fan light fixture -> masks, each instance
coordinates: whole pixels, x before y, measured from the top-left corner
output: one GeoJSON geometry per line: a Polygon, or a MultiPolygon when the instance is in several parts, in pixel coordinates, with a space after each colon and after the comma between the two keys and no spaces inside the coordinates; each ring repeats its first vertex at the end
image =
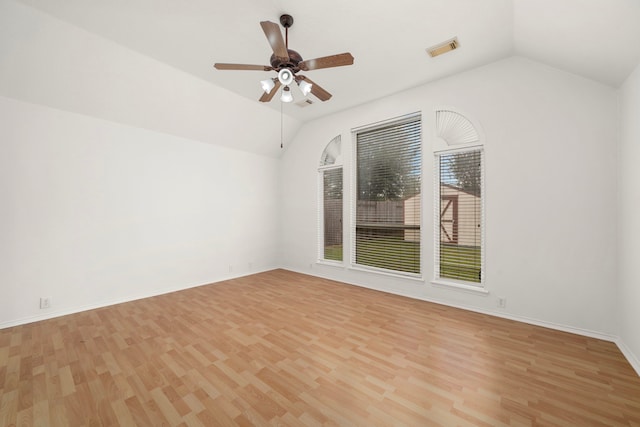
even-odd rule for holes
{"type": "MultiPolygon", "coordinates": [[[[278,79],[260,81],[263,92],[259,98],[259,102],[270,102],[277,93],[281,92],[281,99],[288,100],[292,95],[291,85],[295,82],[306,100],[311,95],[323,102],[327,101],[333,96],[320,86],[299,73],[320,69],[348,66],[354,64],[354,59],[351,53],[347,52],[305,60],[299,53],[289,47],[289,42],[288,32],[295,20],[288,14],[282,14],[278,23],[267,21],[261,21],[260,26],[265,35],[272,52],[268,65],[221,63],[215,63],[213,67],[219,70],[251,70],[267,72],[275,71],[278,79]],[[285,30],[283,35],[281,26],[285,30]]],[[[305,105],[309,105],[313,102],[304,102],[305,105]]]]}
{"type": "Polygon", "coordinates": [[[290,88],[287,86],[285,86],[282,91],[281,100],[283,102],[288,103],[293,101],[293,97],[291,93],[290,88]]]}
{"type": "Polygon", "coordinates": [[[267,94],[271,92],[275,86],[273,79],[267,79],[260,81],[260,83],[262,88],[267,94]]]}
{"type": "Polygon", "coordinates": [[[285,86],[289,85],[293,82],[294,78],[292,71],[287,68],[282,68],[278,73],[278,78],[281,84],[285,86]]]}
{"type": "Polygon", "coordinates": [[[311,91],[313,85],[304,80],[300,80],[298,83],[300,89],[304,96],[307,96],[311,91]]]}

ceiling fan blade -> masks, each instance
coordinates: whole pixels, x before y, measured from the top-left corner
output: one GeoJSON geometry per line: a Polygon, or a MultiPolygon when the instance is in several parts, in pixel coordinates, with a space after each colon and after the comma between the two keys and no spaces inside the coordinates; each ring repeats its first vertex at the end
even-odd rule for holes
{"type": "Polygon", "coordinates": [[[305,76],[298,76],[299,79],[304,80],[309,83],[312,84],[311,93],[321,101],[325,101],[329,100],[332,96],[332,94],[331,94],[307,77],[305,76]]]}
{"type": "Polygon", "coordinates": [[[270,71],[274,69],[270,66],[258,65],[242,64],[218,63],[214,63],[214,67],[219,70],[249,70],[266,71],[270,71]]]}
{"type": "Polygon", "coordinates": [[[304,71],[342,66],[351,65],[354,63],[354,58],[349,52],[329,56],[312,59],[303,61],[298,64],[299,68],[304,71]]]}
{"type": "Polygon", "coordinates": [[[264,32],[276,58],[284,62],[289,62],[289,57],[288,50],[279,27],[278,24],[268,21],[261,21],[260,24],[264,32]]]}
{"type": "Polygon", "coordinates": [[[278,91],[281,86],[281,83],[276,79],[274,88],[268,93],[265,92],[259,99],[260,102],[267,102],[271,101],[274,96],[278,91]]]}

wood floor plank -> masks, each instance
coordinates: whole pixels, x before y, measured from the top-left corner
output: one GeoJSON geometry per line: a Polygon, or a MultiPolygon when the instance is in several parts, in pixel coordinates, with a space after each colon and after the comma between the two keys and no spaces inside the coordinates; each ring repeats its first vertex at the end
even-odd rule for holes
{"type": "Polygon", "coordinates": [[[0,330],[0,425],[43,426],[154,425],[181,426],[477,426],[640,426],[640,378],[613,343],[356,287],[282,270],[273,271],[44,321],[0,330]]]}

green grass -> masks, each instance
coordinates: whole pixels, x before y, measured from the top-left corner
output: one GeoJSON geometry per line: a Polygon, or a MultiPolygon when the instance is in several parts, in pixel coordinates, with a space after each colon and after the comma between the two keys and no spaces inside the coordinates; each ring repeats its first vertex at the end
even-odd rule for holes
{"type": "Polygon", "coordinates": [[[324,248],[324,259],[326,260],[343,261],[343,249],[342,245],[336,245],[332,246],[328,246],[324,248]]]}
{"type": "Polygon", "coordinates": [[[481,251],[480,247],[475,247],[441,244],[440,247],[440,277],[478,283],[480,283],[481,259],[481,251]]]}
{"type": "Polygon", "coordinates": [[[356,256],[356,263],[358,264],[381,268],[398,271],[420,274],[420,244],[417,242],[406,241],[400,238],[387,237],[383,238],[372,239],[362,238],[358,240],[356,256]]]}
{"type": "MultiPolygon", "coordinates": [[[[357,264],[398,271],[420,274],[420,248],[419,243],[406,241],[399,238],[389,238],[380,239],[359,239],[356,260],[357,264]]],[[[440,248],[440,277],[477,283],[480,283],[481,259],[481,251],[479,247],[473,247],[442,244],[440,248]],[[460,260],[467,260],[464,264],[460,260]]],[[[343,245],[327,246],[324,251],[324,260],[343,261],[343,245]]]]}

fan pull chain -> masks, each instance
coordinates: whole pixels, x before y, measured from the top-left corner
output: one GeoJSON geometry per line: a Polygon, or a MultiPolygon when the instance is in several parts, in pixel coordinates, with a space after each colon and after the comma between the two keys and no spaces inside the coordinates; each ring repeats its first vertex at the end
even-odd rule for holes
{"type": "Polygon", "coordinates": [[[283,104],[281,101],[280,103],[281,109],[280,107],[281,113],[281,144],[280,146],[282,150],[283,146],[283,104]]]}

